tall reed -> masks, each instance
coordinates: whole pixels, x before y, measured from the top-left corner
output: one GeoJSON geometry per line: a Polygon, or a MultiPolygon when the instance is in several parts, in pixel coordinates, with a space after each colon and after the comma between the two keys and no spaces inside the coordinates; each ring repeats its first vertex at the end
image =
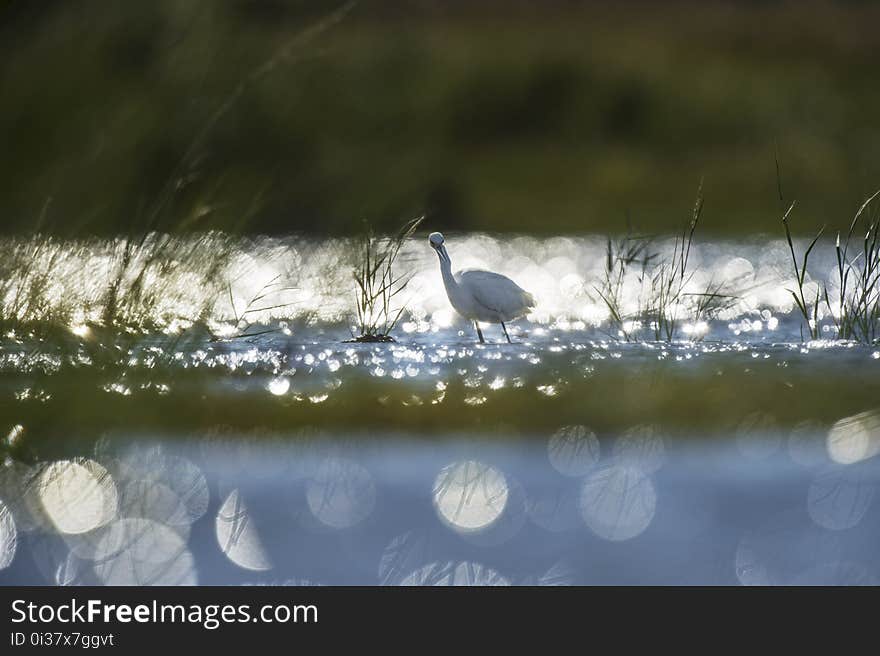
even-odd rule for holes
{"type": "Polygon", "coordinates": [[[405,303],[395,307],[395,299],[406,289],[412,274],[398,274],[394,268],[405,243],[414,233],[425,217],[420,217],[405,223],[395,235],[388,237],[377,236],[368,226],[358,241],[353,276],[355,283],[356,311],[356,324],[352,333],[353,341],[374,342],[393,341],[391,334],[406,307],[405,303]]]}
{"type": "Polygon", "coordinates": [[[671,258],[660,263],[651,277],[651,304],[648,309],[648,316],[656,340],[672,341],[675,337],[679,325],[686,288],[695,273],[689,269],[690,255],[697,226],[701,218],[704,202],[701,182],[689,222],[675,239],[671,258]]]}
{"type": "MultiPolygon", "coordinates": [[[[805,289],[808,261],[811,253],[824,232],[824,225],[812,240],[803,255],[801,265],[799,265],[791,232],[789,221],[790,216],[797,202],[792,201],[782,218],[794,270],[796,282],[796,289],[787,289],[793,298],[807,328],[811,339],[815,340],[819,338],[820,333],[819,318],[819,308],[821,297],[821,291],[817,285],[816,294],[811,306],[806,296],[805,289]]],[[[803,323],[801,329],[801,337],[803,341],[803,323]]]]}

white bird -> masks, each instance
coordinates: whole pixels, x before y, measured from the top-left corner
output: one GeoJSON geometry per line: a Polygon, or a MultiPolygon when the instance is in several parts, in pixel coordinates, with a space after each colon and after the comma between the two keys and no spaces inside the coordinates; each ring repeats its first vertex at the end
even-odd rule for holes
{"type": "Polygon", "coordinates": [[[535,298],[509,278],[500,274],[483,270],[469,269],[452,273],[450,258],[444,245],[445,239],[441,233],[434,232],[429,235],[429,243],[438,254],[443,281],[451,305],[463,317],[474,322],[481,344],[485,341],[478,322],[493,323],[500,323],[508,342],[511,343],[505,324],[526,314],[535,304],[535,298]]]}

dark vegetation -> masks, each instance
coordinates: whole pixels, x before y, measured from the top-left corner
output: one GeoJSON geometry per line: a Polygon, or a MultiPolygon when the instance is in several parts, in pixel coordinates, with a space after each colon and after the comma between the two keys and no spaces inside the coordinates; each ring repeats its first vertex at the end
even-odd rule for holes
{"type": "Polygon", "coordinates": [[[866,197],[880,178],[880,85],[876,84],[878,8],[870,3],[698,2],[648,3],[360,1],[351,8],[341,3],[267,0],[120,2],[10,0],[0,3],[0,178],[0,230],[33,232],[48,197],[53,200],[40,228],[55,235],[126,234],[149,229],[352,234],[365,218],[381,232],[392,232],[404,218],[426,212],[428,227],[545,233],[618,232],[626,211],[649,233],[674,231],[695,180],[704,175],[714,214],[705,231],[735,235],[774,229],[773,143],[785,158],[788,190],[799,199],[798,227],[842,220],[853,198],[866,197]]]}

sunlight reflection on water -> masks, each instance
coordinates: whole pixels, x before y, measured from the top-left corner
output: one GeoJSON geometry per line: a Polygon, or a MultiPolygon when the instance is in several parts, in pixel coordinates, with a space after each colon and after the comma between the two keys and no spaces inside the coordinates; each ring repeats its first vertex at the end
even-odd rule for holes
{"type": "Polygon", "coordinates": [[[599,458],[600,444],[595,434],[584,426],[566,426],[555,432],[548,441],[548,457],[553,467],[562,474],[568,476],[582,476],[589,472],[599,458]]]}
{"type": "Polygon", "coordinates": [[[868,411],[853,416],[847,417],[836,422],[829,432],[827,439],[827,449],[832,460],[842,464],[852,464],[874,456],[880,453],[880,411],[868,411]]]}
{"type": "Polygon", "coordinates": [[[582,486],[580,502],[581,509],[585,522],[600,537],[613,541],[628,540],[635,537],[647,529],[654,517],[656,511],[657,499],[655,488],[650,478],[637,468],[618,465],[612,465],[599,470],[587,478],[582,486]]]}
{"type": "Polygon", "coordinates": [[[41,473],[29,498],[40,507],[48,521],[61,533],[72,534],[84,533],[105,525],[115,517],[117,510],[117,491],[115,483],[105,468],[91,459],[76,461],[59,461],[46,466],[41,473]]]}
{"type": "Polygon", "coordinates": [[[492,467],[476,461],[465,461],[451,464],[443,468],[436,478],[434,485],[434,499],[437,510],[443,520],[456,530],[473,531],[485,528],[497,520],[504,510],[507,503],[509,488],[503,473],[492,467]]]}
{"type": "MultiPolygon", "coordinates": [[[[308,325],[346,323],[354,314],[354,288],[351,279],[353,244],[350,239],[313,240],[297,237],[234,238],[217,232],[186,237],[152,234],[135,253],[126,253],[124,239],[67,242],[42,239],[28,270],[48,281],[40,306],[44,317],[70,317],[69,330],[82,339],[91,338],[89,323],[100,323],[109,302],[125,323],[155,326],[172,334],[181,331],[203,315],[215,335],[230,337],[245,324],[265,324],[284,319],[284,333],[295,335],[299,329],[289,322],[298,320],[308,325]],[[121,301],[108,299],[109,281],[118,280],[121,301]]],[[[609,309],[596,290],[604,275],[606,241],[603,237],[505,238],[481,234],[448,235],[449,250],[456,268],[485,268],[512,277],[540,301],[527,320],[565,332],[596,328],[609,318],[609,309]]],[[[724,292],[736,296],[738,300],[719,309],[711,323],[702,319],[686,325],[686,336],[774,332],[780,324],[776,316],[793,310],[788,257],[783,240],[757,240],[737,242],[700,242],[690,251],[695,273],[688,280],[684,294],[699,294],[720,281],[724,292]]],[[[404,333],[436,333],[460,323],[449,306],[433,252],[419,239],[405,244],[399,266],[413,277],[406,297],[409,310],[403,325],[404,333]]],[[[619,300],[621,316],[634,315],[645,303],[644,276],[634,270],[624,276],[619,300]]],[[[16,316],[22,291],[13,279],[0,300],[3,316],[16,316]]],[[[817,279],[832,278],[833,262],[817,253],[811,259],[811,271],[817,279]]],[[[672,251],[672,242],[657,241],[657,252],[672,251]]],[[[6,237],[0,244],[12,253],[15,239],[6,237]]]]}
{"type": "MultiPolygon", "coordinates": [[[[697,292],[715,279],[736,290],[737,300],[710,315],[680,321],[679,341],[656,343],[650,320],[632,316],[612,327],[607,306],[594,292],[605,264],[603,239],[448,236],[455,267],[481,266],[509,275],[540,299],[533,313],[509,327],[514,343],[508,346],[498,326],[484,328],[489,344],[477,344],[473,329],[450,309],[433,254],[421,241],[407,244],[400,263],[413,276],[408,308],[391,344],[346,344],[354,300],[349,241],[278,238],[235,239],[214,234],[163,241],[156,235],[122,272],[122,241],[52,242],[33,264],[48,279],[43,318],[65,327],[60,339],[10,331],[0,341],[4,425],[0,426],[0,581],[64,584],[298,583],[456,585],[607,583],[859,583],[877,581],[879,439],[876,403],[877,348],[821,339],[803,343],[789,291],[788,255],[781,240],[701,243],[692,254],[697,269],[686,291],[697,292]],[[103,326],[109,282],[119,278],[121,289],[118,331],[103,326]],[[151,293],[131,294],[142,272],[151,293]],[[840,393],[839,407],[827,404],[829,392],[840,393]]],[[[620,305],[628,316],[643,304],[644,280],[629,274],[622,282],[620,305]]],[[[833,262],[813,259],[807,286],[828,278],[833,262]]],[[[12,285],[0,300],[7,315],[17,289],[12,285]]]]}
{"type": "Polygon", "coordinates": [[[222,552],[235,564],[247,570],[269,570],[272,566],[252,517],[249,509],[242,498],[240,492],[236,489],[229,493],[217,513],[215,525],[217,542],[222,552]]]}
{"type": "Polygon", "coordinates": [[[340,458],[328,458],[320,463],[307,482],[306,497],[310,509],[317,519],[328,526],[339,529],[351,527],[365,520],[373,510],[376,502],[376,490],[371,474],[356,462],[340,458]]]}

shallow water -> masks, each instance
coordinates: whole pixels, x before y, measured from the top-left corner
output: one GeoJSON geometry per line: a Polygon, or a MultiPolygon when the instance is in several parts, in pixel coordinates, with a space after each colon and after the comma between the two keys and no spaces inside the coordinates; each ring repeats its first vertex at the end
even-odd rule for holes
{"type": "MultiPolygon", "coordinates": [[[[541,299],[536,312],[513,326],[510,346],[494,326],[484,330],[491,343],[481,346],[448,309],[432,255],[414,244],[405,261],[415,275],[413,311],[398,328],[396,344],[351,344],[345,320],[351,304],[345,242],[304,243],[294,239],[238,241],[215,235],[176,242],[142,270],[153,291],[121,313],[152,328],[147,334],[102,328],[107,285],[122,258],[119,242],[42,245],[33,260],[45,270],[42,305],[61,329],[47,333],[12,330],[0,340],[0,583],[106,583],[514,584],[643,583],[749,584],[876,583],[880,574],[880,505],[874,500],[880,469],[880,347],[825,340],[803,343],[787,290],[784,244],[772,241],[710,244],[696,251],[699,281],[723,279],[738,300],[699,322],[682,319],[677,342],[650,342],[650,327],[634,328],[630,343],[613,330],[588,288],[601,269],[602,239],[500,240],[484,236],[449,237],[455,265],[482,265],[510,274],[541,299]],[[273,288],[244,326],[233,317],[272,280],[273,288]],[[228,251],[220,266],[205,255],[221,245],[228,251]],[[203,284],[212,266],[221,285],[203,284]]],[[[628,278],[622,297],[637,306],[642,287],[628,278]]],[[[831,263],[818,258],[815,278],[833,280],[831,263]]]]}

